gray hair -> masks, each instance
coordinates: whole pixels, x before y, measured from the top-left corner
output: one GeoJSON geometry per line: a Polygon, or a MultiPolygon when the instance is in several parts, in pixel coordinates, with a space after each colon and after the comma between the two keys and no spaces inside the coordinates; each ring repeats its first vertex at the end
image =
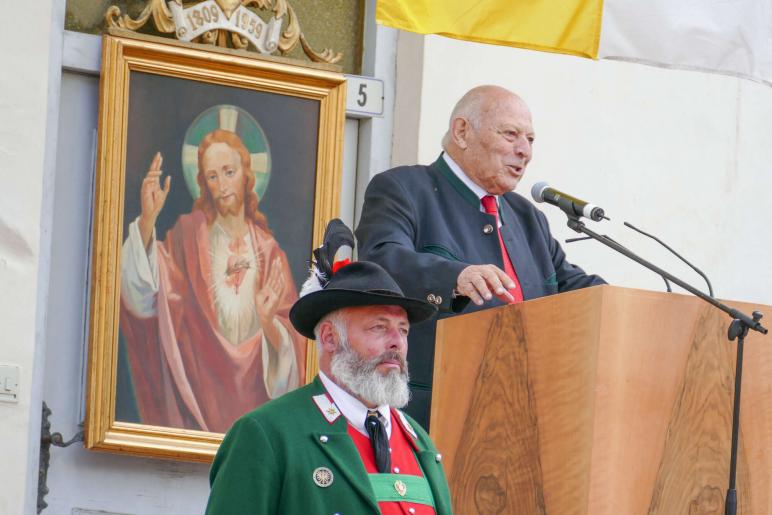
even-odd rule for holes
{"type": "Polygon", "coordinates": [[[468,121],[475,129],[479,129],[482,121],[483,113],[487,97],[486,86],[474,88],[463,95],[455,105],[451,113],[448,123],[448,129],[442,139],[442,148],[446,150],[451,141],[451,132],[453,121],[458,118],[462,118],[468,121]]]}
{"type": "Polygon", "coordinates": [[[316,325],[314,329],[314,334],[318,352],[321,356],[321,347],[322,343],[320,337],[320,327],[324,322],[328,321],[332,324],[341,340],[341,344],[344,348],[348,348],[348,333],[346,324],[347,318],[345,311],[345,307],[331,312],[322,317],[316,325]]]}
{"type": "Polygon", "coordinates": [[[315,327],[314,332],[318,350],[321,356],[320,326],[324,322],[329,320],[338,334],[339,344],[337,352],[333,355],[330,366],[332,374],[336,377],[340,385],[355,395],[377,406],[388,405],[398,408],[404,407],[410,399],[410,392],[408,384],[409,376],[406,368],[399,373],[390,373],[384,377],[375,371],[377,358],[370,360],[365,359],[352,349],[348,337],[347,324],[347,315],[344,308],[325,315],[315,327]]]}

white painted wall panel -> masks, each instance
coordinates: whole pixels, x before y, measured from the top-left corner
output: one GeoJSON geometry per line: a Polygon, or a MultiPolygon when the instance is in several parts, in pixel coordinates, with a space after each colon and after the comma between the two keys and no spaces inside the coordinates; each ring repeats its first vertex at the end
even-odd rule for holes
{"type": "Polygon", "coordinates": [[[45,301],[48,291],[48,282],[53,172],[56,143],[56,114],[58,110],[60,57],[56,54],[61,45],[64,10],[64,0],[41,0],[13,4],[13,18],[5,8],[0,31],[0,44],[3,70],[0,74],[0,167],[3,184],[0,192],[0,321],[3,330],[0,339],[0,363],[16,365],[20,367],[18,399],[16,403],[0,402],[0,486],[0,513],[12,515],[34,512],[39,444],[43,365],[45,356],[45,301]],[[30,21],[22,24],[11,19],[30,21]]]}

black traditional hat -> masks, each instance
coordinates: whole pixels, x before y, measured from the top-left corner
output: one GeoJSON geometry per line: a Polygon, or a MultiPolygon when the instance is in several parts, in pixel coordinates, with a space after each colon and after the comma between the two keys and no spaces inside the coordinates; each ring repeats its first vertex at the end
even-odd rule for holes
{"type": "Polygon", "coordinates": [[[375,263],[366,261],[344,262],[334,263],[335,254],[343,246],[354,247],[354,237],[350,230],[338,219],[334,219],[328,225],[325,232],[323,245],[314,251],[315,261],[312,265],[311,277],[305,283],[297,300],[290,311],[290,319],[298,332],[309,338],[315,338],[314,329],[320,320],[329,313],[345,307],[378,305],[395,305],[404,308],[412,325],[428,318],[435,314],[438,309],[434,305],[422,300],[405,297],[402,291],[388,272],[375,263]]]}

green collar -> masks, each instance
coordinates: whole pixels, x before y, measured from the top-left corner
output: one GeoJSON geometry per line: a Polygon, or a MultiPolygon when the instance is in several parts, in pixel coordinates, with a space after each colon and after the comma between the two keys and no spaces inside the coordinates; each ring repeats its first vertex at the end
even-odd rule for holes
{"type": "MultiPolygon", "coordinates": [[[[438,170],[441,175],[445,178],[461,197],[465,201],[479,211],[481,202],[477,195],[457,177],[455,173],[451,170],[441,153],[439,157],[431,166],[438,170]]],[[[504,218],[501,212],[502,196],[497,196],[497,202],[499,209],[499,218],[504,224],[504,218]]]]}
{"type": "Polygon", "coordinates": [[[441,154],[440,154],[439,158],[432,164],[466,202],[477,209],[480,209],[480,200],[474,192],[470,189],[454,174],[441,154]]]}

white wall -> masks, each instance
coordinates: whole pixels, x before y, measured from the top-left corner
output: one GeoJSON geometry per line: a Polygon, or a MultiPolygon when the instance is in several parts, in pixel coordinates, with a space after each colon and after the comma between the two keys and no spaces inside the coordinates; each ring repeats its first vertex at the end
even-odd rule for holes
{"type": "MultiPolygon", "coordinates": [[[[429,35],[422,44],[400,45],[399,61],[423,62],[417,76],[398,77],[395,134],[411,129],[400,125],[400,119],[420,119],[414,160],[427,164],[437,158],[451,108],[464,92],[477,84],[500,84],[520,94],[531,107],[536,133],[534,157],[518,192],[529,197],[530,186],[539,180],[604,207],[613,221],[588,226],[619,241],[692,284],[703,287],[703,281],[676,259],[621,224],[625,220],[660,237],[706,272],[719,297],[772,304],[772,267],[767,266],[772,250],[770,231],[772,203],[772,143],[772,88],[735,78],[611,61],[593,61],[572,57],[471,43],[429,35]],[[420,85],[420,103],[406,104],[400,100],[417,94],[406,89],[420,85]]],[[[596,243],[587,241],[564,245],[572,261],[618,285],[660,290],[665,286],[657,276],[596,243]]],[[[544,206],[555,236],[560,240],[577,235],[565,227],[565,217],[556,207],[544,206]]]]}
{"type": "Polygon", "coordinates": [[[34,513],[36,497],[45,337],[45,308],[48,285],[53,166],[56,146],[56,114],[58,109],[59,63],[65,1],[39,0],[34,2],[15,2],[13,8],[14,23],[6,12],[0,30],[0,48],[14,50],[3,52],[0,80],[0,164],[4,184],[0,191],[0,312],[2,316],[2,335],[0,339],[0,363],[18,365],[21,369],[18,403],[0,402],[0,453],[3,465],[0,470],[0,514],[34,513]]]}

